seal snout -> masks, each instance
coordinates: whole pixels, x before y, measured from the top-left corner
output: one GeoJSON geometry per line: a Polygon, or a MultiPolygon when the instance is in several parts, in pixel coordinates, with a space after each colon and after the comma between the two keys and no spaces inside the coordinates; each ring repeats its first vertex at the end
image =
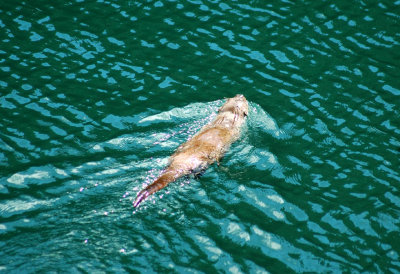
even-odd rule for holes
{"type": "Polygon", "coordinates": [[[244,95],[240,94],[238,94],[233,98],[237,100],[239,99],[240,100],[245,100],[245,99],[244,95]]]}

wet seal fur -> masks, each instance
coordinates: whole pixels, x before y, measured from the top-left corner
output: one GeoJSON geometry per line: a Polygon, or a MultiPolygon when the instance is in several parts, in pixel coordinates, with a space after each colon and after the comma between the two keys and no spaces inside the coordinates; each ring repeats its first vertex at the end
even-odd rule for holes
{"type": "Polygon", "coordinates": [[[248,103],[246,99],[243,95],[236,95],[235,97],[227,99],[224,105],[218,110],[218,114],[214,120],[202,128],[199,132],[186,142],[180,146],[170,158],[168,166],[155,181],[139,192],[133,204],[134,207],[138,207],[141,202],[157,191],[165,187],[170,183],[185,175],[193,173],[196,175],[200,174],[210,165],[216,161],[219,165],[219,161],[230,146],[234,142],[240,137],[240,130],[248,113],[248,103]]]}

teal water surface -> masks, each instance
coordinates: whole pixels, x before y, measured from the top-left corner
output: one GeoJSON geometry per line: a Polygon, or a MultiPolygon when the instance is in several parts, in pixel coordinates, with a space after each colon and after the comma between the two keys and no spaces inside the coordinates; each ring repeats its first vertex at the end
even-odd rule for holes
{"type": "Polygon", "coordinates": [[[7,273],[87,272],[188,273],[345,272],[400,273],[400,268],[400,112],[400,1],[153,1],[5,1],[0,4],[0,271],[7,273]],[[132,206],[136,193],[160,173],[173,151],[211,119],[224,99],[239,93],[244,94],[250,103],[250,112],[240,140],[234,143],[219,165],[212,165],[202,177],[181,179],[147,200],[136,211],[132,206]]]}

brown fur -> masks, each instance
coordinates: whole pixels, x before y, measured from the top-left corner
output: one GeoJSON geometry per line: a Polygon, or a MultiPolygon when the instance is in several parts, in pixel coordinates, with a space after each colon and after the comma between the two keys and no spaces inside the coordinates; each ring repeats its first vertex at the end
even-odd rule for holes
{"type": "Polygon", "coordinates": [[[243,95],[236,95],[235,97],[229,98],[223,106],[219,109],[218,114],[212,122],[206,125],[194,136],[185,143],[180,146],[170,158],[168,167],[162,173],[154,182],[138,193],[137,197],[133,204],[136,208],[145,199],[152,194],[168,185],[170,183],[185,175],[192,173],[199,173],[204,170],[215,161],[219,162],[223,155],[228,149],[230,145],[239,138],[241,126],[244,122],[248,112],[248,103],[243,95]]]}

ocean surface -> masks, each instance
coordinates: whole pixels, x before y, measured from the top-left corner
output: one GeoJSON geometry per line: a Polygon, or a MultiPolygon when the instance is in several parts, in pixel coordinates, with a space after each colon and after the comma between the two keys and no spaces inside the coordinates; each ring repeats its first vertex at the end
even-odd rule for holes
{"type": "Polygon", "coordinates": [[[340,273],[400,273],[400,1],[296,1],[292,0],[270,1],[169,0],[149,1],[84,1],[2,0],[0,4],[0,273],[291,273],[295,272],[340,273]],[[213,165],[199,178],[183,178],[149,198],[136,211],[132,205],[137,193],[162,171],[173,151],[213,118],[225,99],[241,93],[249,100],[250,112],[240,139],[232,145],[219,165],[213,165]]]}

